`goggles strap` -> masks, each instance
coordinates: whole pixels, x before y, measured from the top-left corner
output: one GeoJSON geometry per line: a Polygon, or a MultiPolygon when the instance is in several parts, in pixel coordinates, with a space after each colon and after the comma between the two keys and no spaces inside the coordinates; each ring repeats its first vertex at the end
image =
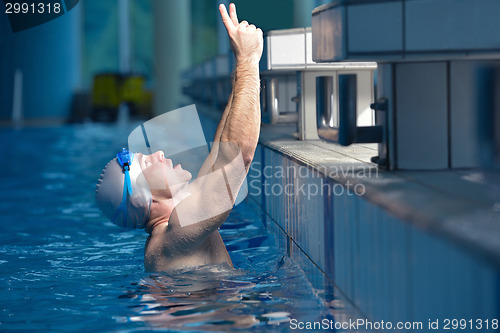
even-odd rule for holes
{"type": "Polygon", "coordinates": [[[133,193],[130,176],[129,172],[130,168],[127,164],[125,167],[124,165],[125,179],[125,183],[129,194],[132,195],[133,193]]]}
{"type": "Polygon", "coordinates": [[[125,175],[123,190],[122,200],[112,219],[113,224],[121,212],[123,216],[123,226],[126,227],[127,225],[127,192],[131,196],[133,192],[130,176],[130,164],[133,159],[133,155],[123,148],[122,152],[117,154],[118,161],[121,166],[123,171],[125,175]]]}

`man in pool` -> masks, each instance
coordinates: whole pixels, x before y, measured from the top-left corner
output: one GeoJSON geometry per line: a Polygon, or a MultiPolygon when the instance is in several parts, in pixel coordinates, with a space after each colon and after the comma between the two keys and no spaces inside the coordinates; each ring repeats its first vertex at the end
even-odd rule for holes
{"type": "Polygon", "coordinates": [[[161,151],[149,155],[133,154],[124,150],[106,166],[97,185],[96,197],[100,210],[116,224],[127,227],[144,228],[149,235],[145,247],[145,270],[157,271],[209,264],[227,264],[232,267],[232,263],[218,230],[229,214],[253,158],[260,132],[259,63],[263,48],[263,34],[261,30],[245,21],[238,22],[235,5],[231,3],[228,13],[224,5],[219,6],[220,13],[228,34],[236,62],[232,91],[215,134],[213,146],[198,174],[197,179],[189,184],[192,176],[179,165],[173,167],[172,161],[165,158],[161,151]]]}

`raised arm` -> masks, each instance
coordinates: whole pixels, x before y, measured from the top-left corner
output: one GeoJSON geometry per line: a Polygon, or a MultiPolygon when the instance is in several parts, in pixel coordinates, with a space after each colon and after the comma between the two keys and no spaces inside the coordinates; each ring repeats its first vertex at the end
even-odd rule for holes
{"type": "Polygon", "coordinates": [[[200,171],[199,176],[204,175],[214,170],[214,165],[217,161],[218,166],[227,164],[227,156],[219,155],[219,144],[228,142],[238,146],[242,154],[247,171],[252,160],[257,143],[260,129],[260,104],[259,95],[260,85],[258,64],[262,54],[262,30],[257,28],[246,21],[239,23],[234,3],[229,5],[229,15],[225,7],[222,3],[219,7],[221,16],[231,42],[231,47],[235,55],[236,63],[231,94],[214,136],[213,145],[209,156],[200,171]]]}
{"type": "Polygon", "coordinates": [[[224,5],[220,5],[219,8],[223,22],[227,30],[230,40],[231,46],[236,58],[236,66],[235,70],[231,106],[224,125],[221,132],[220,143],[228,142],[238,146],[242,154],[246,169],[248,169],[253,157],[258,140],[260,129],[260,95],[259,62],[262,54],[263,44],[263,35],[262,30],[250,24],[246,21],[238,22],[235,6],[231,3],[229,16],[224,5]]]}
{"type": "Polygon", "coordinates": [[[238,192],[244,180],[254,155],[258,140],[260,129],[260,94],[259,61],[262,54],[263,44],[263,35],[261,30],[245,21],[238,22],[235,6],[231,3],[229,15],[224,5],[220,5],[220,13],[230,39],[232,49],[236,58],[236,64],[233,83],[232,96],[224,113],[216,133],[214,145],[211,152],[213,164],[210,160],[211,167],[204,170],[212,172],[200,174],[197,180],[190,185],[191,196],[185,199],[177,205],[170,217],[168,232],[178,235],[169,239],[183,239],[183,249],[188,250],[190,244],[199,244],[220,226],[228,216],[238,192]]]}

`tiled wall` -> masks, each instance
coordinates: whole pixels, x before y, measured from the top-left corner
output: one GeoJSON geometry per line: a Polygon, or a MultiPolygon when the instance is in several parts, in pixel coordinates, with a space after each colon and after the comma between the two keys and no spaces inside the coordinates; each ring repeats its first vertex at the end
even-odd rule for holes
{"type": "MultiPolygon", "coordinates": [[[[444,319],[489,320],[500,318],[500,275],[497,265],[441,236],[433,234],[392,216],[363,197],[344,191],[316,193],[313,189],[335,185],[334,181],[325,178],[295,158],[274,150],[260,143],[248,176],[250,200],[263,210],[268,230],[274,233],[280,246],[301,266],[318,294],[326,300],[340,299],[343,305],[374,321],[384,320],[394,322],[419,321],[423,323],[423,331],[427,331],[428,320],[440,319],[442,328],[444,319]]],[[[476,332],[485,331],[484,321],[482,329],[465,329],[476,332]]]]}
{"type": "Polygon", "coordinates": [[[372,320],[397,321],[420,321],[427,325],[429,319],[498,319],[500,314],[500,278],[498,267],[450,241],[417,228],[390,215],[364,198],[345,192],[339,195],[325,191],[322,195],[311,192],[307,195],[298,191],[302,184],[322,184],[324,180],[307,167],[293,159],[260,144],[248,180],[262,183],[261,189],[269,188],[270,194],[255,190],[250,191],[250,196],[266,211],[268,229],[276,234],[280,244],[304,270],[319,294],[329,301],[334,285],[338,288],[335,294],[372,320]],[[272,195],[273,185],[276,190],[288,186],[292,195],[272,195]],[[289,171],[280,174],[281,169],[289,171]],[[299,178],[299,169],[303,169],[299,178]]]}

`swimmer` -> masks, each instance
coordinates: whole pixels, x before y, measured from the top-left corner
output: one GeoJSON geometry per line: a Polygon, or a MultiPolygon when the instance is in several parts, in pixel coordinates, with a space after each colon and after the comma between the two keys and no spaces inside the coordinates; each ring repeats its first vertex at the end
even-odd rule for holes
{"type": "Polygon", "coordinates": [[[225,6],[221,4],[219,10],[230,40],[231,47],[236,59],[232,91],[216,131],[212,148],[194,181],[190,182],[192,175],[180,165],[173,166],[173,162],[165,157],[163,152],[159,151],[149,155],[133,154],[125,149],[106,165],[97,185],[96,198],[99,207],[114,223],[125,227],[144,228],[149,235],[146,242],[144,263],[146,271],[160,271],[209,264],[226,264],[232,267],[232,263],[218,230],[229,214],[252,161],[257,144],[260,130],[260,95],[259,63],[263,49],[263,31],[246,21],[238,21],[235,5],[231,3],[228,14],[225,6]]]}

